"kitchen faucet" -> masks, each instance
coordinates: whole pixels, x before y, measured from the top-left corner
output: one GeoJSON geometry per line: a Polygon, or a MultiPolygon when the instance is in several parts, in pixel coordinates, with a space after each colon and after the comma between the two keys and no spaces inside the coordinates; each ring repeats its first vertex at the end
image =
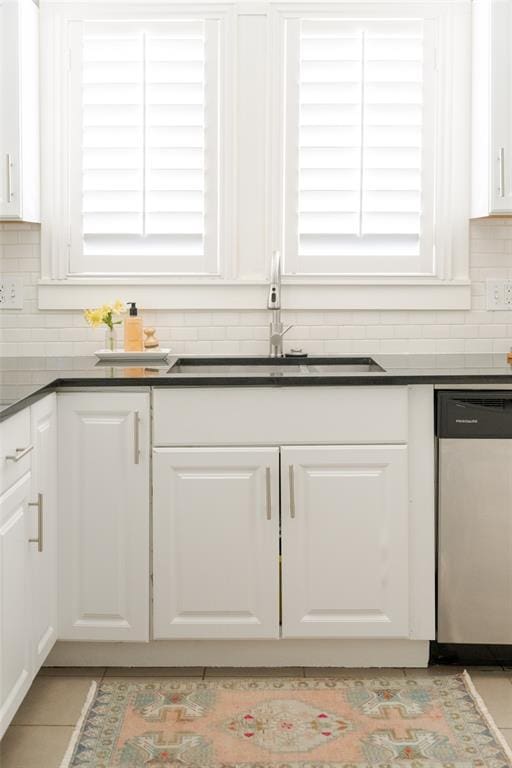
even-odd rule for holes
{"type": "Polygon", "coordinates": [[[281,319],[281,257],[279,251],[275,251],[272,257],[271,272],[268,301],[267,305],[268,309],[272,311],[272,318],[270,324],[270,333],[269,340],[271,357],[283,357],[283,337],[293,325],[284,328],[281,319]]]}

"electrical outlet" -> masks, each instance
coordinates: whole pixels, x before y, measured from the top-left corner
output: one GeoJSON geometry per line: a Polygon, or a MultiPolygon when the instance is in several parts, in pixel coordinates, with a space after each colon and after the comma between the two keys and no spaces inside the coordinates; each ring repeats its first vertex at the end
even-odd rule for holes
{"type": "Polygon", "coordinates": [[[512,310],[512,280],[493,280],[486,280],[487,306],[487,310],[512,310]]]}
{"type": "Polygon", "coordinates": [[[4,275],[6,274],[0,276],[0,309],[23,309],[23,304],[22,279],[16,275],[4,275]]]}

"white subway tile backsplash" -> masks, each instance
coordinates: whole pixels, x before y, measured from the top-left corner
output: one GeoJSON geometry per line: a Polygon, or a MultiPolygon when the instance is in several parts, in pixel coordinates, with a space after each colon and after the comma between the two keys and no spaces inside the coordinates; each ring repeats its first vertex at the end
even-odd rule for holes
{"type": "Polygon", "coordinates": [[[239,354],[248,355],[263,355],[268,354],[269,348],[269,342],[262,340],[249,340],[245,341],[241,341],[239,344],[239,354]]]}
{"type": "MultiPolygon", "coordinates": [[[[471,239],[471,247],[476,251],[490,254],[504,252],[505,248],[505,239],[500,239],[498,235],[497,236],[494,231],[489,233],[486,239],[474,238],[471,239]]],[[[500,232],[498,228],[497,232],[500,232]]]]}
{"type": "Polygon", "coordinates": [[[366,326],[366,332],[367,338],[381,339],[388,338],[393,338],[395,330],[393,326],[376,325],[374,326],[366,326]]]}
{"type": "Polygon", "coordinates": [[[435,348],[436,354],[463,354],[465,351],[465,340],[460,339],[437,339],[435,342],[435,348]]]}
{"type": "Polygon", "coordinates": [[[509,339],[502,338],[504,339],[495,339],[492,343],[493,348],[492,351],[497,354],[503,353],[507,353],[512,350],[512,345],[509,339]]]}
{"type": "MultiPolygon", "coordinates": [[[[245,325],[243,326],[231,326],[226,329],[219,327],[215,329],[221,333],[215,338],[226,338],[232,340],[252,340],[254,337],[254,327],[245,325]]],[[[244,317],[244,323],[246,320],[244,317]]]]}
{"type": "Polygon", "coordinates": [[[507,332],[507,328],[506,325],[498,325],[486,324],[479,327],[479,337],[488,338],[497,338],[506,336],[507,332]]]}
{"type": "MultiPolygon", "coordinates": [[[[512,312],[486,310],[485,281],[490,278],[512,278],[512,219],[479,219],[471,224],[471,256],[472,308],[468,311],[335,311],[283,311],[283,322],[294,326],[285,337],[285,350],[300,347],[312,354],[375,354],[387,352],[429,354],[507,352],[512,345],[512,312]]],[[[103,329],[93,330],[86,325],[80,312],[44,312],[37,309],[37,281],[39,277],[39,226],[30,224],[4,223],[0,225],[0,270],[5,273],[16,273],[22,276],[24,288],[24,311],[0,312],[0,355],[91,355],[103,341],[103,329]]],[[[211,312],[153,311],[144,313],[145,324],[155,326],[162,346],[170,347],[175,354],[266,354],[268,350],[268,310],[211,312]]]]}
{"type": "Polygon", "coordinates": [[[405,354],[410,352],[413,345],[410,340],[398,339],[385,339],[381,341],[380,348],[381,353],[390,354],[405,354]]]}
{"type": "Polygon", "coordinates": [[[450,325],[438,325],[434,324],[430,326],[423,326],[422,331],[423,331],[422,335],[427,338],[446,338],[450,336],[450,325]]]}
{"type": "Polygon", "coordinates": [[[366,327],[358,325],[351,325],[347,324],[338,327],[338,334],[339,338],[346,339],[362,339],[367,338],[366,327]]]}
{"type": "MultiPolygon", "coordinates": [[[[335,340],[326,340],[324,347],[324,352],[327,354],[337,354],[341,355],[348,354],[353,354],[356,346],[356,342],[352,340],[339,339],[335,340]]],[[[309,350],[309,345],[307,346],[308,350],[309,350]]]]}
{"type": "MultiPolygon", "coordinates": [[[[223,340],[225,337],[224,329],[220,326],[204,326],[200,325],[197,329],[197,338],[202,341],[219,340],[223,340]]],[[[236,338],[244,338],[243,336],[236,338]]]]}
{"type": "Polygon", "coordinates": [[[194,340],[198,338],[198,329],[195,327],[178,327],[174,328],[171,328],[169,332],[169,338],[180,341],[187,341],[194,340]]]}
{"type": "Polygon", "coordinates": [[[338,338],[338,327],[334,325],[319,325],[317,326],[312,326],[310,330],[310,338],[314,340],[330,340],[338,338]]]}
{"type": "MultiPolygon", "coordinates": [[[[211,341],[211,350],[214,355],[233,355],[240,354],[240,344],[236,341],[222,340],[224,341],[211,341]]],[[[253,342],[256,344],[260,344],[260,342],[253,342]]]]}

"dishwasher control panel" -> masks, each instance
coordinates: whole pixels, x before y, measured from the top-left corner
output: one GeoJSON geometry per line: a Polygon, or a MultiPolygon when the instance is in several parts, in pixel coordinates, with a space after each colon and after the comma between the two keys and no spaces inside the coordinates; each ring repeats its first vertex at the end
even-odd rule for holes
{"type": "Polygon", "coordinates": [[[436,435],[440,438],[482,439],[503,438],[512,438],[512,391],[446,391],[437,391],[436,400],[436,435]]]}

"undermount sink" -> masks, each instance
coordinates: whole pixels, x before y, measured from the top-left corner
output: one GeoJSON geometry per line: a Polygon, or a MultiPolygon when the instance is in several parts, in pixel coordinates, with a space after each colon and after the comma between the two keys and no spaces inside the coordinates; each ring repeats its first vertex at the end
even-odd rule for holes
{"type": "Polygon", "coordinates": [[[354,359],[338,361],[308,364],[309,372],[314,375],[315,374],[337,373],[341,374],[367,372],[385,372],[385,369],[377,363],[371,358],[354,358],[354,359]]]}
{"type": "Polygon", "coordinates": [[[169,374],[194,375],[209,375],[242,376],[252,375],[263,376],[284,376],[288,375],[315,376],[330,374],[338,374],[384,372],[383,368],[370,357],[305,357],[301,358],[241,357],[227,357],[223,358],[211,357],[198,357],[196,358],[178,358],[169,370],[169,374]]]}

